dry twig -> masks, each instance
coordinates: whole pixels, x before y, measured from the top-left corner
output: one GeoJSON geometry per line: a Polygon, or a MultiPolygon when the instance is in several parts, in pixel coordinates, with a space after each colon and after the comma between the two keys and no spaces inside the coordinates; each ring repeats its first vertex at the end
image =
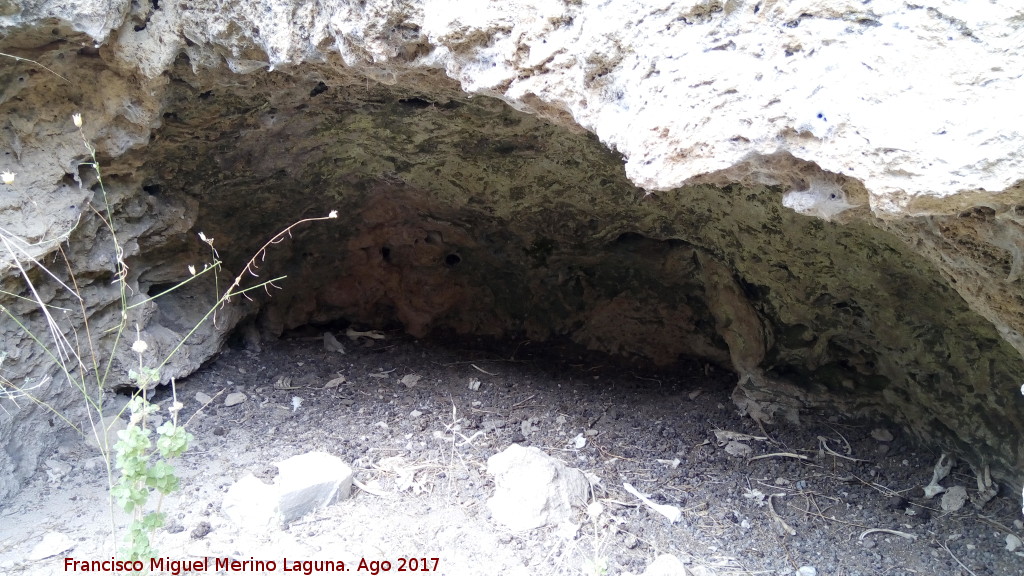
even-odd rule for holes
{"type": "Polygon", "coordinates": [[[848,460],[855,462],[870,462],[867,460],[855,458],[848,456],[843,455],[836,452],[829,447],[826,438],[822,436],[817,436],[820,444],[824,451],[836,457],[848,460]]]}
{"type": "Polygon", "coordinates": [[[492,373],[482,369],[474,364],[472,363],[469,365],[482,373],[493,376],[497,376],[497,374],[496,373],[492,373]]]}
{"type": "Polygon", "coordinates": [[[806,456],[788,452],[781,452],[779,453],[774,453],[755,456],[748,459],[748,463],[753,461],[767,458],[780,457],[786,457],[798,459],[806,461],[811,461],[811,458],[806,456]]]}
{"type": "Polygon", "coordinates": [[[917,539],[916,535],[909,533],[895,530],[880,528],[872,528],[861,533],[858,540],[863,540],[868,535],[874,533],[886,533],[906,538],[913,541],[917,539]]]}

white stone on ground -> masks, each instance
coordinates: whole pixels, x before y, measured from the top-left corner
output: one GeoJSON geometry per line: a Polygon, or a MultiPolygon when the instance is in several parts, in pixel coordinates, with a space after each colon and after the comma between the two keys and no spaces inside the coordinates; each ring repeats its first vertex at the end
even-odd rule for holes
{"type": "Polygon", "coordinates": [[[353,477],[352,469],[339,458],[325,452],[311,452],[306,454],[294,456],[275,464],[280,472],[272,485],[268,485],[249,473],[229,488],[222,505],[223,512],[236,524],[243,527],[286,527],[292,522],[315,510],[350,497],[353,477]]]}
{"type": "Polygon", "coordinates": [[[229,394],[228,394],[224,402],[224,406],[229,407],[234,406],[242,403],[246,401],[247,397],[244,393],[238,392],[234,392],[229,394]]]}
{"type": "Polygon", "coordinates": [[[583,506],[587,503],[589,492],[589,483],[583,471],[572,468],[534,447],[525,448],[517,444],[513,444],[503,451],[490,457],[487,466],[487,472],[494,476],[496,488],[494,496],[489,499],[487,504],[494,520],[516,531],[531,529],[546,525],[554,525],[571,520],[573,505],[583,506]]]}
{"type": "Polygon", "coordinates": [[[948,489],[943,495],[941,501],[941,509],[948,512],[955,512],[961,509],[968,499],[968,494],[966,488],[962,486],[955,486],[948,489]]]}
{"type": "Polygon", "coordinates": [[[689,576],[689,573],[682,562],[676,556],[669,554],[662,554],[655,559],[646,569],[641,576],[689,576]]]}
{"type": "Polygon", "coordinates": [[[40,541],[34,546],[27,559],[31,561],[36,561],[55,556],[70,550],[75,547],[75,542],[68,536],[60,532],[51,532],[45,534],[40,541]]]}
{"type": "Polygon", "coordinates": [[[888,429],[882,428],[876,428],[871,431],[871,437],[880,442],[890,442],[894,440],[894,436],[888,429]]]}

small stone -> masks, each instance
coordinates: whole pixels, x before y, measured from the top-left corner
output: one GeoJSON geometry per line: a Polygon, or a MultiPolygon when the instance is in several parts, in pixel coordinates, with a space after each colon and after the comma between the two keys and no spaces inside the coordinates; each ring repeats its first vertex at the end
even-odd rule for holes
{"type": "Polygon", "coordinates": [[[36,544],[28,555],[28,560],[33,561],[41,560],[47,558],[63,553],[71,549],[75,546],[74,542],[65,534],[58,532],[48,532],[42,537],[41,541],[36,544]]]}
{"type": "Polygon", "coordinates": [[[204,537],[209,534],[212,530],[210,523],[206,521],[200,521],[196,526],[191,532],[190,535],[192,539],[200,539],[204,537]]]}
{"type": "Polygon", "coordinates": [[[871,431],[871,437],[880,442],[890,442],[894,440],[894,435],[888,430],[884,428],[876,428],[871,431]]]}
{"type": "Polygon", "coordinates": [[[97,456],[88,459],[84,462],[83,466],[84,470],[88,471],[99,470],[104,468],[106,463],[102,456],[97,456]]]}
{"type": "Polygon", "coordinates": [[[422,416],[422,412],[418,410],[414,410],[410,412],[409,416],[412,418],[418,418],[422,416]]]}
{"type": "Polygon", "coordinates": [[[951,512],[955,512],[961,509],[968,499],[968,494],[966,488],[962,486],[954,486],[945,491],[941,500],[941,507],[944,511],[951,512]]]}
{"type": "Polygon", "coordinates": [[[227,407],[231,407],[242,403],[246,401],[247,397],[244,393],[238,392],[234,392],[227,395],[223,404],[227,407]]]}
{"type": "Polygon", "coordinates": [[[749,445],[736,441],[729,441],[724,448],[725,452],[733,456],[742,457],[748,457],[753,454],[753,450],[749,445]]]}
{"type": "Polygon", "coordinates": [[[1013,552],[1024,545],[1021,539],[1015,535],[1011,534],[1007,534],[1005,540],[1006,544],[1006,548],[1008,551],[1013,552]]]}
{"type": "Polygon", "coordinates": [[[273,479],[273,484],[266,484],[250,472],[229,488],[222,504],[223,511],[236,525],[254,529],[264,529],[275,525],[285,528],[291,522],[312,511],[350,497],[352,482],[352,469],[337,457],[323,452],[312,452],[302,455],[294,456],[274,464],[278,472],[276,475],[262,474],[273,479]]]}
{"type": "Polygon", "coordinates": [[[323,342],[325,350],[329,352],[337,352],[343,354],[345,354],[344,346],[340,343],[334,335],[329,332],[323,332],[323,342]]]}
{"type": "Polygon", "coordinates": [[[555,525],[572,519],[572,505],[586,501],[590,485],[583,471],[569,467],[559,460],[534,447],[527,448],[514,444],[503,451],[490,457],[487,462],[487,471],[494,477],[495,493],[486,503],[494,520],[516,531],[533,529],[546,525],[555,525]]]}
{"type": "Polygon", "coordinates": [[[55,483],[58,482],[72,471],[72,466],[64,461],[56,459],[48,459],[44,461],[48,467],[47,474],[51,483],[55,483]]]}
{"type": "Polygon", "coordinates": [[[647,568],[641,576],[687,576],[688,572],[686,568],[683,564],[676,556],[668,554],[664,554],[657,557],[647,568]]]}
{"type": "Polygon", "coordinates": [[[203,392],[197,392],[195,395],[195,400],[204,406],[210,403],[214,399],[210,395],[203,392]]]}
{"type": "Polygon", "coordinates": [[[796,576],[817,576],[817,571],[815,567],[809,566],[802,566],[796,570],[796,576]]]}

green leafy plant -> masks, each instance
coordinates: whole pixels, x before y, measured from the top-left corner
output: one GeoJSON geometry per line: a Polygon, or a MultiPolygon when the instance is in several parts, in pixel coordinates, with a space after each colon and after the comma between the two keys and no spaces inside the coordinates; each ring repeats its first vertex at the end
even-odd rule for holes
{"type": "Polygon", "coordinates": [[[111,495],[122,509],[133,517],[120,554],[127,560],[138,560],[157,556],[157,552],[152,545],[150,535],[165,524],[165,515],[162,511],[163,497],[179,489],[179,480],[170,461],[183,455],[194,437],[178,424],[178,414],[183,406],[177,399],[176,388],[172,404],[168,409],[171,418],[154,429],[157,435],[155,449],[150,439],[153,431],[150,426],[150,418],[161,409],[147,399],[147,390],[160,382],[159,371],[144,365],[143,354],[149,346],[138,336],[132,347],[138,356],[139,370],[129,370],[129,377],[136,385],[139,391],[126,406],[131,417],[126,428],[118,432],[119,440],[114,447],[116,452],[116,467],[121,473],[119,480],[111,489],[111,495]],[[154,493],[159,496],[155,511],[147,512],[147,503],[154,493]]]}

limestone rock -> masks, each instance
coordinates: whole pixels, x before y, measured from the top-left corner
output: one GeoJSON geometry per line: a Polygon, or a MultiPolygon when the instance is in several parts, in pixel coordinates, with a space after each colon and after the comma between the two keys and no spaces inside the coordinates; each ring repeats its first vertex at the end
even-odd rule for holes
{"type": "Polygon", "coordinates": [[[42,538],[32,549],[26,558],[31,561],[36,561],[49,558],[68,551],[75,547],[75,543],[70,537],[63,533],[51,531],[45,534],[42,538]]]}
{"type": "Polygon", "coordinates": [[[962,486],[953,486],[945,491],[941,499],[941,507],[943,511],[950,512],[954,512],[958,511],[964,506],[968,499],[968,494],[966,488],[962,486]]]}
{"type": "Polygon", "coordinates": [[[667,554],[661,554],[650,564],[649,564],[641,576],[691,576],[685,566],[675,555],[667,554]]]}
{"type": "Polygon", "coordinates": [[[515,531],[528,530],[546,525],[553,525],[568,521],[571,517],[573,506],[582,506],[588,500],[589,484],[583,472],[569,467],[535,447],[523,447],[517,444],[513,444],[503,451],[490,457],[487,464],[487,472],[494,476],[495,494],[488,500],[487,505],[494,519],[515,531]]]}
{"type": "Polygon", "coordinates": [[[248,399],[245,393],[239,392],[233,392],[228,394],[225,398],[224,402],[224,406],[229,407],[235,406],[243,403],[248,399]]]}
{"type": "Polygon", "coordinates": [[[315,510],[348,498],[351,492],[353,476],[351,468],[335,456],[321,452],[312,452],[292,457],[275,464],[279,472],[272,485],[266,484],[250,473],[246,475],[229,488],[222,505],[225,514],[239,526],[268,527],[287,527],[290,523],[315,510]]]}

